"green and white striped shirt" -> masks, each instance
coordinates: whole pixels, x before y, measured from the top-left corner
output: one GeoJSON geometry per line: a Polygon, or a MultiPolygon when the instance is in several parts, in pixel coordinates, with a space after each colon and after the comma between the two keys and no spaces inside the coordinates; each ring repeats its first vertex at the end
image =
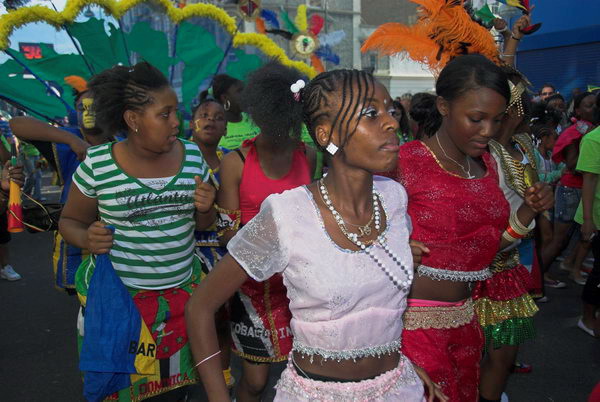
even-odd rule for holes
{"type": "Polygon", "coordinates": [[[115,226],[114,243],[109,255],[117,274],[126,286],[139,289],[164,289],[177,286],[188,280],[192,272],[195,221],[194,216],[195,209],[194,204],[195,176],[200,176],[204,182],[209,178],[209,169],[196,144],[189,141],[181,140],[185,148],[185,156],[179,172],[162,189],[156,190],[146,185],[140,180],[125,173],[114,160],[112,152],[114,142],[89,148],[86,159],[80,165],[73,176],[73,181],[85,196],[97,198],[99,214],[102,222],[115,226]]]}

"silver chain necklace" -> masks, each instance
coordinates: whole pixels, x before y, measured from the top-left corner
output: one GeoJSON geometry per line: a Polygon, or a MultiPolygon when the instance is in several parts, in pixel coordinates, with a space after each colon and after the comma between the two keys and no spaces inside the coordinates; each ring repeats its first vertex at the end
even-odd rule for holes
{"type": "Polygon", "coordinates": [[[475,178],[475,176],[471,174],[470,161],[468,157],[469,156],[466,156],[467,166],[469,168],[466,168],[460,163],[455,160],[448,155],[443,147],[440,142],[438,133],[435,134],[435,135],[438,145],[447,159],[453,162],[460,167],[463,171],[465,175],[467,175],[466,179],[471,179],[475,178]]]}
{"type": "MultiPolygon", "coordinates": [[[[346,227],[342,216],[334,207],[322,178],[318,182],[320,194],[330,212],[331,212],[340,229],[347,239],[357,246],[374,260],[378,266],[395,286],[399,288],[409,289],[414,276],[413,272],[404,266],[397,255],[388,247],[387,240],[382,232],[373,243],[379,243],[385,252],[406,275],[407,280],[403,280],[399,278],[385,266],[381,260],[374,254],[372,249],[357,238],[361,237],[358,234],[349,232],[346,227]]],[[[381,228],[381,216],[379,204],[379,197],[373,189],[373,195],[372,193],[375,229],[378,233],[381,228]]]]}

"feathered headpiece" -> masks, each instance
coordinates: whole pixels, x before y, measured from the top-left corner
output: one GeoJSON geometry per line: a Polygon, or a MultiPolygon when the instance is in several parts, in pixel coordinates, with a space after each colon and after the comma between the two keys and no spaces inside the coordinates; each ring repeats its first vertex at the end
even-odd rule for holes
{"type": "Polygon", "coordinates": [[[80,93],[84,92],[88,90],[87,83],[87,82],[84,78],[75,75],[65,76],[64,79],[65,83],[72,87],[76,92],[80,93]]]}
{"type": "Polygon", "coordinates": [[[499,51],[492,36],[489,31],[474,21],[463,6],[463,0],[409,0],[418,4],[418,21],[414,26],[408,26],[397,23],[387,23],[378,27],[362,46],[362,51],[376,50],[385,55],[391,55],[406,52],[410,58],[420,63],[427,65],[432,72],[437,75],[450,60],[458,55],[465,54],[480,53],[497,64],[501,63],[499,51]]]}

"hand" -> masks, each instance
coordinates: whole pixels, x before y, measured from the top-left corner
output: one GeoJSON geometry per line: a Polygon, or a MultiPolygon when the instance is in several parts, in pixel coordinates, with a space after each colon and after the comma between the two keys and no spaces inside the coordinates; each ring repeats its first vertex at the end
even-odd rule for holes
{"type": "Polygon", "coordinates": [[[495,18],[493,21],[493,26],[498,32],[502,33],[506,31],[507,29],[507,23],[504,19],[500,18],[495,18]]]}
{"type": "Polygon", "coordinates": [[[85,141],[74,135],[73,134],[73,139],[69,145],[72,151],[77,155],[77,160],[82,161],[86,158],[87,150],[91,145],[85,141]]]}
{"type": "Polygon", "coordinates": [[[4,166],[1,176],[1,188],[5,191],[9,191],[10,187],[10,181],[14,181],[19,187],[23,186],[25,178],[23,171],[23,165],[18,165],[13,167],[10,161],[7,161],[4,166]]]}
{"type": "MultiPolygon", "coordinates": [[[[528,13],[530,14],[525,14],[520,17],[515,23],[513,26],[511,33],[514,39],[520,40],[524,35],[525,34],[521,31],[531,25],[531,12],[528,13]]],[[[530,9],[533,10],[533,7],[530,9]]]]}
{"type": "Polygon", "coordinates": [[[410,246],[413,258],[414,267],[416,268],[420,264],[423,254],[427,254],[431,251],[424,245],[424,243],[414,240],[411,239],[409,242],[409,246],[410,246]]]}
{"type": "Polygon", "coordinates": [[[202,181],[202,180],[199,176],[195,176],[194,179],[196,184],[196,188],[194,194],[194,204],[197,211],[201,213],[205,213],[209,211],[213,206],[215,200],[216,194],[216,189],[210,184],[202,181]]]}
{"type": "Polygon", "coordinates": [[[89,226],[87,232],[87,249],[90,253],[95,254],[104,254],[108,253],[112,247],[113,243],[113,231],[109,228],[102,222],[96,221],[89,226]]]}
{"type": "Polygon", "coordinates": [[[449,399],[442,391],[440,385],[433,382],[424,370],[417,365],[413,364],[414,369],[416,373],[422,381],[424,385],[427,389],[429,395],[428,402],[433,402],[436,398],[441,401],[448,401],[449,399]]]}
{"type": "Polygon", "coordinates": [[[581,226],[581,240],[585,242],[588,242],[592,240],[594,234],[598,230],[595,225],[592,219],[584,219],[583,223],[581,226]]]}
{"type": "Polygon", "coordinates": [[[536,182],[533,186],[528,188],[525,192],[524,200],[526,205],[533,210],[537,214],[546,211],[553,207],[554,203],[554,196],[551,188],[548,184],[540,182],[536,182]]]}

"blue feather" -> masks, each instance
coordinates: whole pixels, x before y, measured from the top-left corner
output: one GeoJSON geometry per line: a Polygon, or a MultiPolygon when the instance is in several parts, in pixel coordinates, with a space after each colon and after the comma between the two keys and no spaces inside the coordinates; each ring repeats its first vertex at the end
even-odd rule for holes
{"type": "Polygon", "coordinates": [[[332,63],[336,65],[339,65],[340,61],[340,57],[332,51],[331,47],[327,45],[323,46],[321,46],[315,51],[315,55],[323,60],[325,60],[332,63]]]}
{"type": "Polygon", "coordinates": [[[323,33],[318,36],[319,41],[322,46],[334,46],[341,42],[345,37],[346,35],[344,31],[342,30],[332,32],[328,33],[323,33]]]}
{"type": "Polygon", "coordinates": [[[277,13],[273,11],[266,9],[262,9],[260,13],[260,16],[272,26],[273,28],[277,29],[281,28],[277,17],[277,13]]]}

